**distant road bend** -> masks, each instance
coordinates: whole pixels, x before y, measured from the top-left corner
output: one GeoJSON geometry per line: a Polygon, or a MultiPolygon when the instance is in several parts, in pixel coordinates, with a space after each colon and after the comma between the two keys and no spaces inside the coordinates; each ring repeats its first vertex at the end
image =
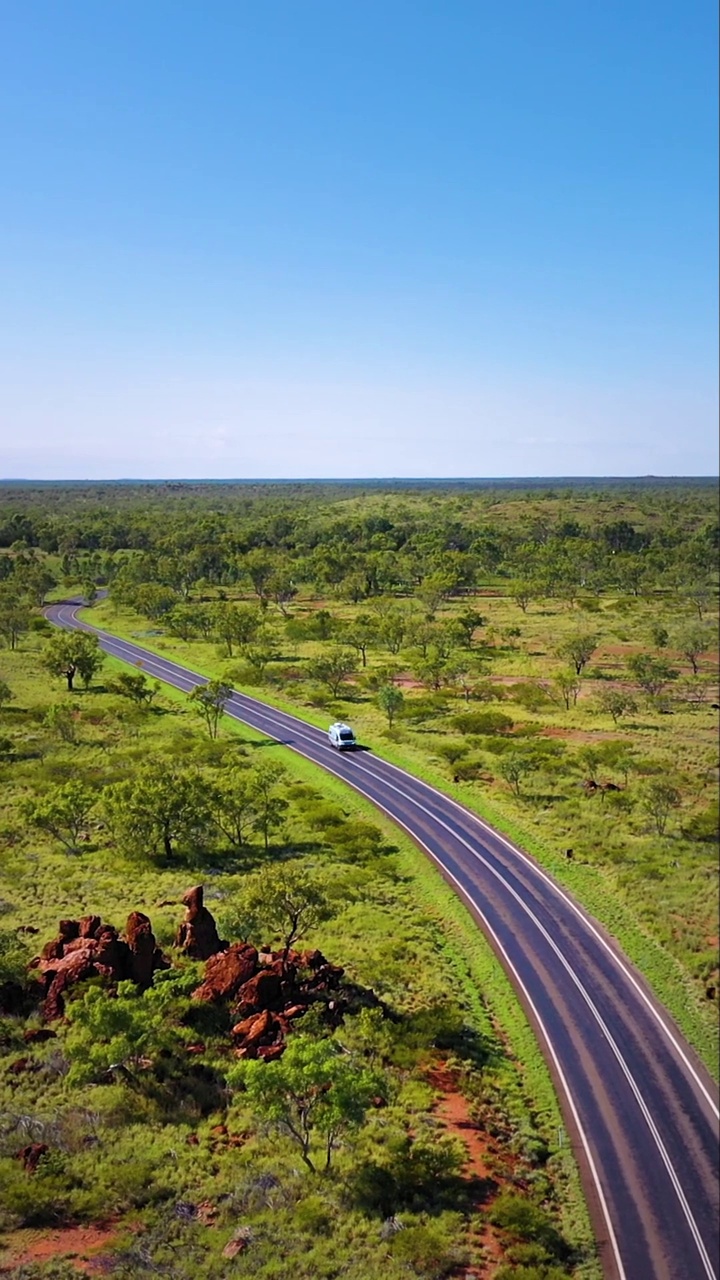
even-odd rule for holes
{"type": "MultiPolygon", "coordinates": [[[[228,714],[313,761],[357,790],[403,828],[436,864],[479,923],[506,970],[529,1017],[554,1078],[565,1121],[580,1169],[607,1280],[719,1280],[718,1106],[715,1084],[643,979],[596,922],[523,851],[452,799],[368,751],[341,754],[331,748],[323,731],[244,694],[234,693],[226,708],[228,714]]],[[[104,651],[187,693],[206,679],[183,666],[78,620],[77,600],[48,607],[47,616],[58,626],[95,632],[104,651]]]]}

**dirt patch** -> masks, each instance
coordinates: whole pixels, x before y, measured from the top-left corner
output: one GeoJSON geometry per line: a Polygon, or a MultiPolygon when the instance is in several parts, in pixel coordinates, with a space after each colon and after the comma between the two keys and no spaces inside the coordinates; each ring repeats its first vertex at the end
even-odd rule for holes
{"type": "Polygon", "coordinates": [[[410,690],[420,690],[424,688],[423,683],[408,675],[401,675],[394,677],[393,682],[399,688],[410,690]]]}
{"type": "MultiPolygon", "coordinates": [[[[484,1186],[485,1192],[476,1207],[479,1212],[481,1205],[485,1208],[510,1183],[510,1168],[506,1179],[498,1170],[495,1156],[499,1153],[495,1140],[473,1120],[468,1102],[460,1090],[456,1076],[443,1062],[431,1068],[427,1074],[428,1083],[440,1094],[433,1106],[434,1113],[448,1135],[459,1140],[464,1145],[467,1156],[462,1172],[463,1177],[477,1182],[478,1186],[484,1186]]],[[[470,1226],[474,1247],[482,1250],[484,1260],[481,1266],[462,1266],[450,1275],[467,1280],[483,1277],[490,1278],[504,1259],[503,1245],[493,1226],[478,1216],[470,1226]]]]}
{"type": "Polygon", "coordinates": [[[464,1175],[484,1179],[492,1176],[486,1162],[490,1141],[487,1134],[482,1131],[472,1119],[468,1102],[459,1090],[457,1082],[453,1074],[443,1063],[431,1069],[427,1076],[429,1084],[441,1094],[433,1106],[434,1113],[447,1131],[454,1137],[460,1138],[467,1151],[467,1160],[463,1170],[464,1175]]]}
{"type": "Polygon", "coordinates": [[[3,1251],[0,1257],[0,1274],[6,1274],[22,1264],[41,1263],[60,1258],[67,1258],[79,1273],[91,1276],[100,1275],[100,1269],[96,1264],[99,1255],[111,1249],[116,1240],[117,1228],[113,1225],[97,1225],[93,1226],[59,1228],[52,1230],[24,1230],[8,1233],[3,1243],[3,1251]]]}

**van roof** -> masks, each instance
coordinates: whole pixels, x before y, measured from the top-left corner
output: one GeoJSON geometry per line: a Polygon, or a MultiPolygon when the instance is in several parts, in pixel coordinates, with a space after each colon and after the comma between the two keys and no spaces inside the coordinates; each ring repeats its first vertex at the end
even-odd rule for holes
{"type": "Polygon", "coordinates": [[[330,727],[331,730],[335,729],[340,730],[350,730],[350,726],[343,722],[334,722],[330,727]]]}

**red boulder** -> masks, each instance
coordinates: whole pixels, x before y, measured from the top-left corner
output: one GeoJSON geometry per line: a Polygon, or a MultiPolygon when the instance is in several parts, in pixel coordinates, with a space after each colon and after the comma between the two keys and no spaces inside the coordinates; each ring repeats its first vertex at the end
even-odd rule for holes
{"type": "Polygon", "coordinates": [[[176,939],[176,945],[194,959],[205,960],[227,948],[228,943],[219,938],[214,918],[203,902],[203,886],[197,886],[188,890],[183,896],[182,900],[186,908],[185,918],[179,928],[176,939]]]}
{"type": "Polygon", "coordinates": [[[216,1001],[224,999],[234,999],[240,989],[256,972],[258,955],[257,950],[249,943],[236,943],[223,951],[210,957],[206,963],[204,981],[193,993],[193,998],[204,1001],[216,1001]]]}

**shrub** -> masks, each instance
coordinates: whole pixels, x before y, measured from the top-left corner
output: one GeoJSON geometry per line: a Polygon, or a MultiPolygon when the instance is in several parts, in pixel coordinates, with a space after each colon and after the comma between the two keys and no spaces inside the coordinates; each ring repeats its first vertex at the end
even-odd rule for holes
{"type": "Polygon", "coordinates": [[[436,749],[436,754],[440,756],[452,765],[467,755],[468,751],[467,744],[454,743],[441,743],[436,749]]]}
{"type": "Polygon", "coordinates": [[[407,1226],[393,1237],[392,1254],[400,1261],[406,1264],[413,1274],[433,1280],[445,1275],[461,1261],[458,1251],[453,1243],[453,1235],[456,1229],[436,1220],[428,1223],[418,1223],[407,1226]]]}
{"type": "Polygon", "coordinates": [[[512,730],[514,723],[513,719],[505,713],[498,711],[473,711],[454,716],[451,722],[454,727],[464,734],[491,734],[506,733],[512,730]]]}
{"type": "Polygon", "coordinates": [[[478,778],[483,766],[482,761],[476,760],[459,761],[454,765],[453,772],[453,777],[456,782],[472,781],[478,778]]]}
{"type": "Polygon", "coordinates": [[[537,711],[549,705],[552,701],[547,692],[541,685],[529,682],[512,685],[509,691],[509,699],[529,711],[537,711]]]}
{"type": "Polygon", "coordinates": [[[720,804],[716,798],[703,810],[691,818],[683,827],[683,834],[693,840],[703,842],[717,842],[720,838],[720,804]]]}
{"type": "Polygon", "coordinates": [[[568,1255],[567,1245],[548,1215],[541,1207],[528,1198],[512,1192],[507,1192],[500,1195],[495,1202],[490,1213],[490,1221],[519,1240],[539,1244],[555,1258],[562,1258],[568,1255]]]}

